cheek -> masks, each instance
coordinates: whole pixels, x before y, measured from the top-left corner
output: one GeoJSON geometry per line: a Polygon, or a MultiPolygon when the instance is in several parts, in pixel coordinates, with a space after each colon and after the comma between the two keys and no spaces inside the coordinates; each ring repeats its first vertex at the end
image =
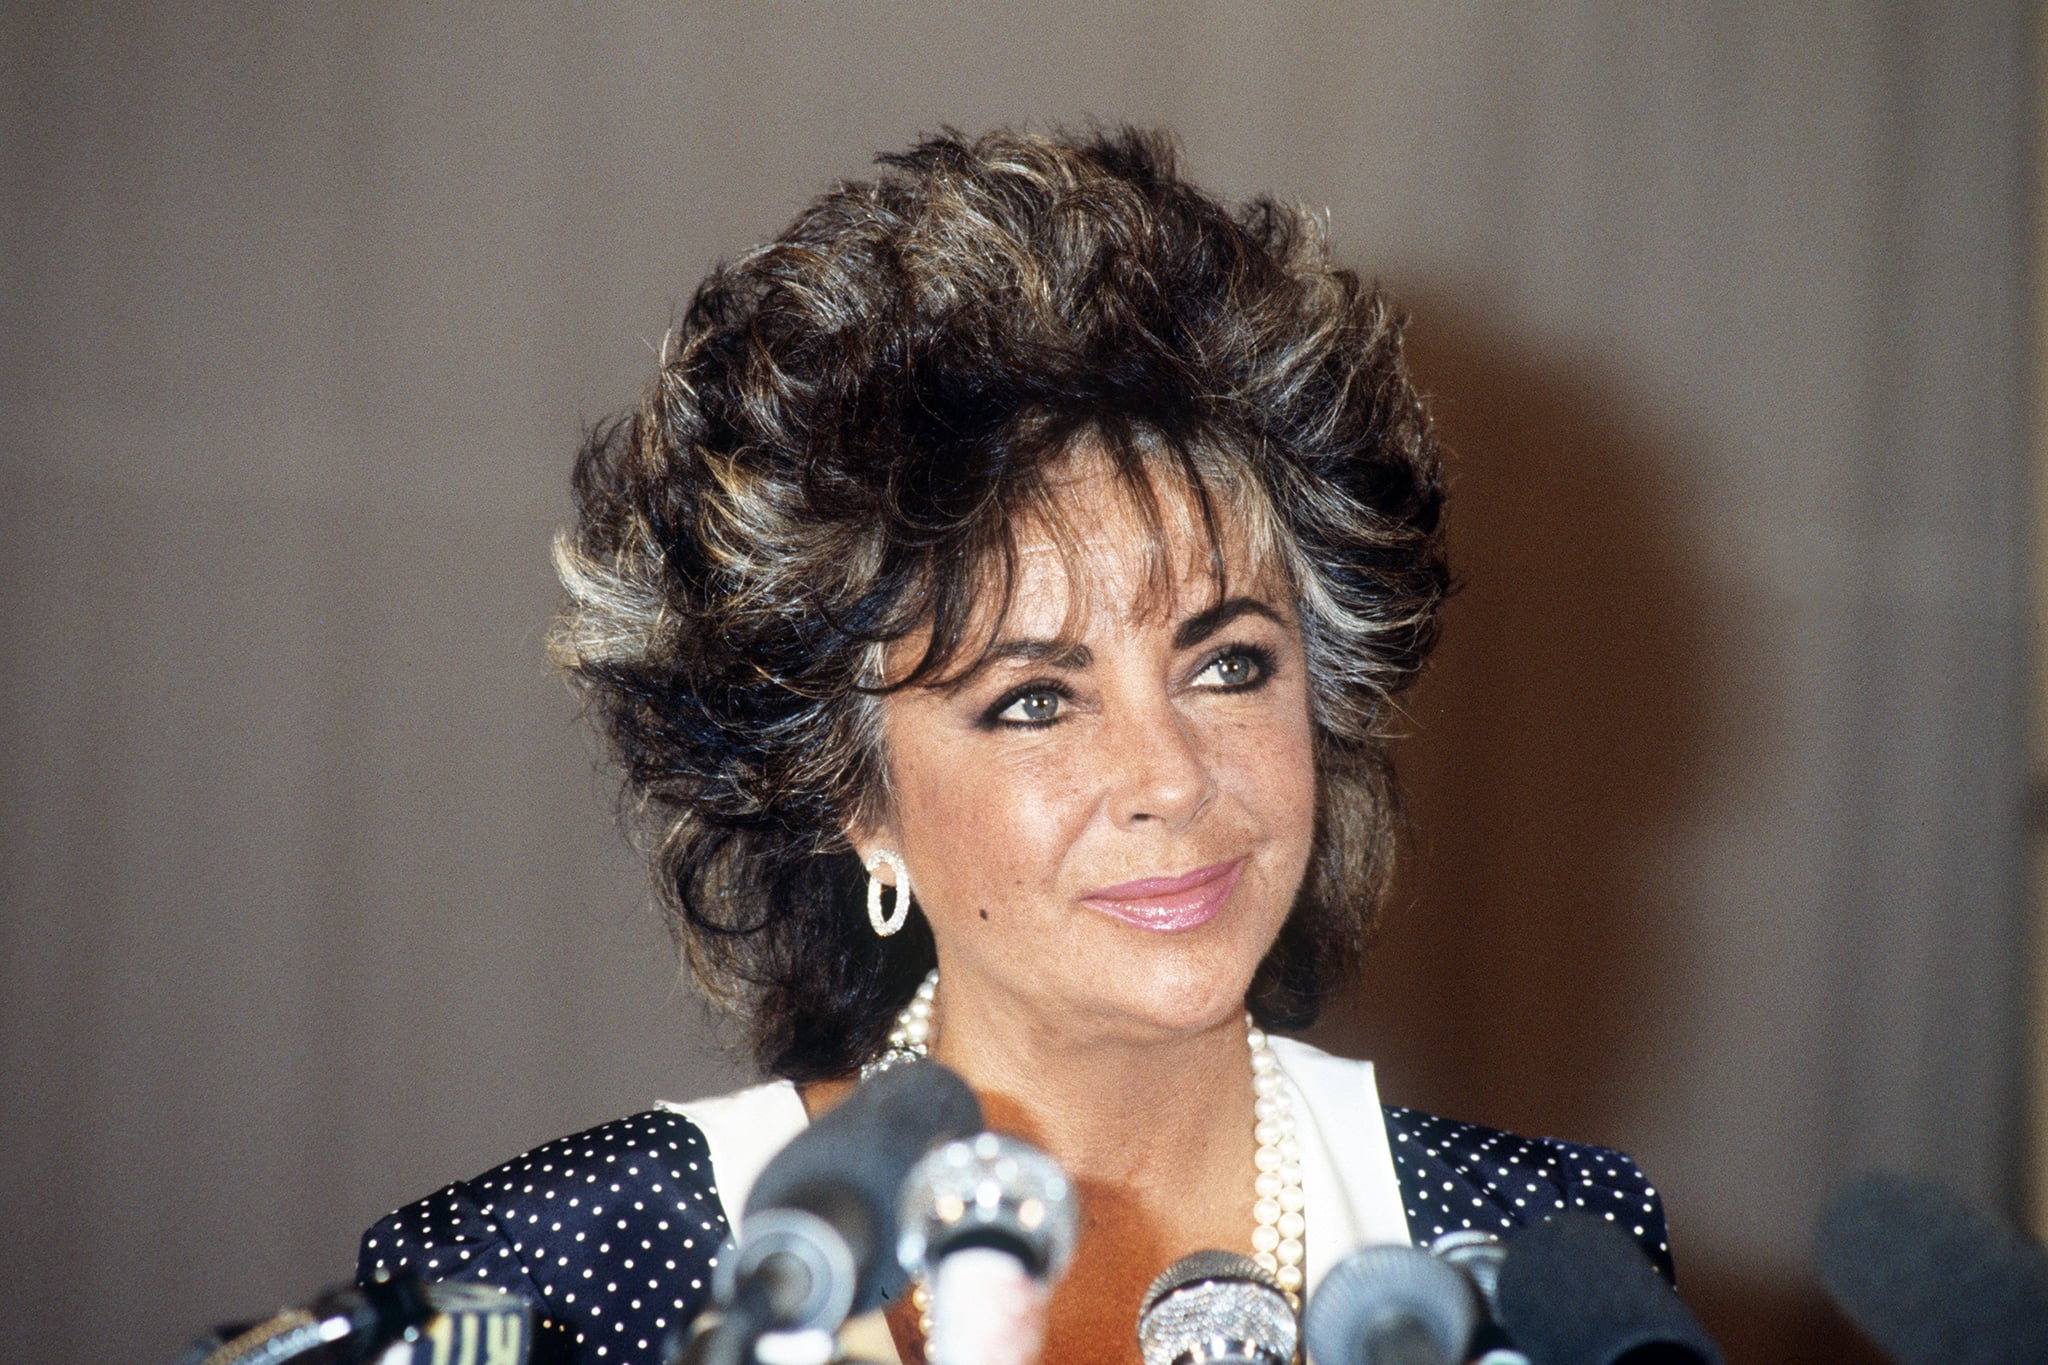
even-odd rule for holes
{"type": "Polygon", "coordinates": [[[1299,857],[1305,867],[1308,847],[1312,843],[1318,784],[1315,767],[1314,736],[1304,696],[1298,708],[1289,706],[1229,734],[1219,765],[1240,804],[1273,843],[1299,857]]]}
{"type": "Polygon", "coordinates": [[[1284,791],[1291,811],[1297,818],[1305,840],[1311,836],[1318,789],[1313,728],[1305,713],[1299,725],[1287,733],[1285,746],[1275,746],[1279,766],[1285,770],[1274,775],[1275,789],[1284,791]]]}
{"type": "Polygon", "coordinates": [[[945,925],[1003,919],[999,908],[1056,881],[1066,851],[1087,819],[1080,781],[1055,761],[1020,758],[966,764],[956,755],[922,754],[910,748],[900,754],[895,775],[899,833],[915,869],[926,914],[942,933],[945,925]]]}
{"type": "Polygon", "coordinates": [[[1234,737],[1229,769],[1235,801],[1270,853],[1266,865],[1277,914],[1285,914],[1309,869],[1309,856],[1315,845],[1315,815],[1317,811],[1317,773],[1315,769],[1315,732],[1305,705],[1297,714],[1288,709],[1234,737]]]}

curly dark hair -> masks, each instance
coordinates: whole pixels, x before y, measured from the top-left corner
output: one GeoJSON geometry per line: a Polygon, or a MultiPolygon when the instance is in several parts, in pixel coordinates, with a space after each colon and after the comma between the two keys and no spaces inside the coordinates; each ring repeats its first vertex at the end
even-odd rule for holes
{"type": "Polygon", "coordinates": [[[656,891],[698,984],[745,1019],[759,1064],[797,1081],[845,1075],[879,1050],[891,1020],[936,958],[922,915],[889,940],[872,935],[863,912],[864,872],[844,833],[888,802],[878,696],[972,665],[974,611],[1009,601],[1018,518],[1056,516],[1047,475],[1083,442],[1106,453],[1117,476],[1157,516],[1156,481],[1171,481],[1198,507],[1221,588],[1220,518],[1231,517],[1285,572],[1307,648],[1318,770],[1318,822],[1308,876],[1281,934],[1254,978],[1246,1004],[1266,1027],[1304,1027],[1355,963],[1387,887],[1397,806],[1385,753],[1384,702],[1414,679],[1434,642],[1446,587],[1438,445],[1401,357],[1401,320],[1383,296],[1331,262],[1320,222],[1265,198],[1231,208],[1182,179],[1167,137],[1123,128],[1082,134],[947,133],[881,159],[878,178],[833,187],[774,240],[711,272],[664,345],[657,382],[640,406],[589,435],[573,476],[578,522],[555,543],[567,599],[550,650],[578,683],[624,770],[629,807],[647,837],[656,891]],[[889,643],[929,631],[918,665],[883,686],[879,660],[889,643]]]}

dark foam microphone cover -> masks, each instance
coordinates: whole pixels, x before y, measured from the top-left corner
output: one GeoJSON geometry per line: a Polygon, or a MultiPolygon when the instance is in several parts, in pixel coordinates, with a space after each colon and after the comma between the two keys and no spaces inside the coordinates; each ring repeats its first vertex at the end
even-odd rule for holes
{"type": "Polygon", "coordinates": [[[739,1236],[744,1243],[746,1216],[767,1208],[792,1207],[818,1214],[837,1229],[853,1253],[858,1281],[851,1312],[858,1314],[881,1306],[899,1293],[908,1278],[896,1259],[898,1193],[911,1168],[937,1143],[977,1132],[982,1128],[981,1106],[960,1077],[934,1061],[894,1065],[861,1084],[849,1097],[795,1137],[769,1163],[750,1192],[739,1236]]]}
{"type": "Polygon", "coordinates": [[[1824,1286],[1858,1326],[1901,1365],[1998,1365],[2048,1362],[2048,1252],[1931,1182],[1878,1173],[1851,1182],[1826,1208],[1817,1231],[1818,1266],[1824,1286]]]}
{"type": "Polygon", "coordinates": [[[1509,1240],[1497,1287],[1499,1324],[1535,1365],[1719,1365],[1721,1357],[1716,1345],[1626,1231],[1603,1219],[1573,1210],[1524,1230],[1509,1240]]]}

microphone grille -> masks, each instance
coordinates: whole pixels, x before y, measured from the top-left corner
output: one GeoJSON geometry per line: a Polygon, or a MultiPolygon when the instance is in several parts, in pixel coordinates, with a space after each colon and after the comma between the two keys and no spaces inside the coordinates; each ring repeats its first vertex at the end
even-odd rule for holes
{"type": "Polygon", "coordinates": [[[1053,1158],[1021,1139],[985,1131],[970,1138],[955,1139],[932,1150],[910,1171],[899,1199],[900,1258],[906,1269],[927,1274],[928,1263],[956,1246],[995,1245],[1020,1257],[1035,1278],[1049,1283],[1065,1272],[1078,1240],[1079,1209],[1073,1185],[1053,1158]]]}
{"type": "Polygon", "coordinates": [[[1299,1339],[1298,1317],[1274,1278],[1248,1257],[1225,1251],[1200,1251],[1180,1259],[1155,1278],[1143,1296],[1138,1328],[1140,1351],[1146,1365],[1173,1365],[1191,1360],[1263,1362],[1284,1365],[1293,1359],[1299,1339]]]}
{"type": "Polygon", "coordinates": [[[1186,1286],[1213,1280],[1244,1280],[1269,1287],[1279,1293],[1278,1281],[1248,1256],[1223,1250],[1205,1250],[1189,1254],[1166,1268],[1148,1286],[1142,1300],[1144,1311],[1148,1311],[1164,1296],[1186,1286]]]}
{"type": "Polygon", "coordinates": [[[1420,1249],[1388,1244],[1354,1252],[1326,1276],[1310,1304],[1303,1324],[1311,1355],[1319,1361],[1369,1361],[1369,1338],[1377,1331],[1405,1318],[1421,1330],[1442,1362],[1463,1361],[1478,1321],[1473,1287],[1461,1271],[1420,1249]]]}
{"type": "Polygon", "coordinates": [[[1499,1273],[1506,1256],[1506,1246],[1492,1233],[1469,1229],[1458,1229],[1438,1237],[1428,1248],[1430,1254],[1464,1272],[1472,1282],[1488,1312],[1497,1313],[1499,1273]]]}

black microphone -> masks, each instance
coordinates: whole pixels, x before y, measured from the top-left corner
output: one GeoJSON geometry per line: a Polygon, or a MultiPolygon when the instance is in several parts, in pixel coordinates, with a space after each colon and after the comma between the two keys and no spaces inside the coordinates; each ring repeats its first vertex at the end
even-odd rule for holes
{"type": "Polygon", "coordinates": [[[525,1299],[492,1286],[464,1283],[424,1283],[411,1276],[383,1277],[366,1286],[344,1286],[329,1291],[304,1308],[287,1309],[262,1322],[221,1328],[189,1346],[178,1365],[353,1365],[378,1359],[403,1338],[425,1349],[414,1358],[473,1361],[477,1365],[525,1365],[532,1342],[532,1307],[525,1299]]]}
{"type": "Polygon", "coordinates": [[[1721,1352],[1634,1240],[1615,1224],[1583,1212],[1567,1211],[1510,1238],[1497,1285],[1499,1323],[1534,1365],[1702,1365],[1721,1365],[1721,1352]]]}
{"type": "Polygon", "coordinates": [[[1821,1283],[1859,1328],[1901,1365],[1998,1365],[2048,1361],[2048,1253],[2007,1226],[1933,1183],[1890,1174],[1872,1174],[1850,1183],[1829,1203],[1819,1223],[1816,1240],[1821,1283]]]}
{"type": "Polygon", "coordinates": [[[1308,1306],[1303,1325],[1310,1353],[1319,1365],[1461,1365],[1480,1317],[1475,1291],[1466,1274],[1423,1250],[1407,1246],[1385,1245],[1364,1248],[1349,1255],[1326,1275],[1308,1306]]]}
{"type": "Polygon", "coordinates": [[[896,1257],[898,1193],[911,1167],[937,1142],[977,1131],[982,1125],[979,1103],[960,1077],[934,1061],[893,1066],[860,1085],[849,1097],[791,1140],[765,1167],[749,1194],[736,1243],[721,1253],[712,1288],[720,1314],[682,1353],[682,1361],[737,1365],[750,1359],[759,1340],[770,1332],[826,1338],[850,1315],[878,1308],[900,1292],[907,1279],[896,1257]]]}
{"type": "Polygon", "coordinates": [[[927,1355],[930,1365],[1031,1365],[1043,1344],[1044,1314],[1050,1291],[1071,1260],[1079,1232],[1079,1204],[1072,1184],[1054,1158],[1018,1138],[983,1132],[936,1147],[913,1168],[904,1185],[899,1205],[899,1258],[906,1271],[925,1277],[931,1303],[927,1355]]]}
{"type": "Polygon", "coordinates": [[[1150,1284],[1142,1298],[1137,1329],[1144,1365],[1288,1365],[1293,1360],[1300,1332],[1297,1314],[1274,1278],[1246,1255],[1214,1250],[1192,1253],[1167,1268],[1150,1284]]]}

